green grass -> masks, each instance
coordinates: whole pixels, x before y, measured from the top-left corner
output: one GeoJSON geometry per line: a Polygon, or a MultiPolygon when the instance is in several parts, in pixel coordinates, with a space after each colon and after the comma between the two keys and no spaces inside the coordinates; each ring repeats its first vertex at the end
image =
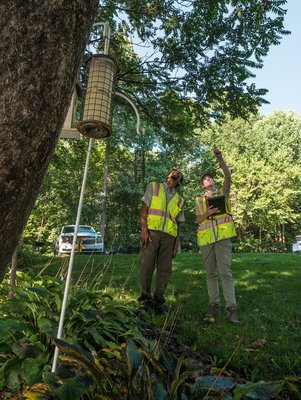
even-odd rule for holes
{"type": "MultiPolygon", "coordinates": [[[[192,349],[211,356],[218,367],[228,366],[253,381],[281,379],[285,376],[301,376],[301,254],[233,254],[233,271],[241,325],[232,325],[227,322],[224,313],[210,323],[206,318],[208,303],[205,275],[200,254],[184,253],[174,258],[172,279],[166,291],[170,312],[167,318],[150,316],[151,321],[162,325],[166,323],[165,328],[174,332],[176,336],[190,345],[192,349]]],[[[139,294],[139,255],[116,255],[106,256],[76,256],[73,273],[73,281],[79,283],[87,280],[93,287],[106,288],[124,303],[134,305],[139,294]]],[[[31,264],[37,271],[42,265],[47,267],[43,273],[53,274],[65,272],[68,265],[68,258],[38,258],[32,257],[31,264]]]]}

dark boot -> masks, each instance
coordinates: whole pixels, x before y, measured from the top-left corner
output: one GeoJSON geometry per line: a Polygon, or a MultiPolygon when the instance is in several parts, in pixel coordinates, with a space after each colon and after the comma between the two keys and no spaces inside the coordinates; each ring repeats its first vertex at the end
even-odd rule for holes
{"type": "Polygon", "coordinates": [[[226,307],[227,319],[230,323],[235,323],[233,324],[240,323],[240,322],[237,316],[237,307],[235,306],[228,306],[230,307],[226,307]]]}
{"type": "Polygon", "coordinates": [[[208,313],[208,317],[211,318],[217,317],[220,313],[220,305],[217,303],[211,303],[209,306],[208,313]]]}
{"type": "Polygon", "coordinates": [[[160,299],[155,295],[154,294],[153,301],[153,308],[154,312],[158,315],[161,315],[166,313],[166,311],[164,307],[165,300],[164,298],[160,299]]]}
{"type": "Polygon", "coordinates": [[[148,295],[142,294],[138,297],[137,301],[138,301],[140,306],[139,308],[141,309],[148,310],[152,308],[153,308],[153,300],[151,295],[148,295]]]}

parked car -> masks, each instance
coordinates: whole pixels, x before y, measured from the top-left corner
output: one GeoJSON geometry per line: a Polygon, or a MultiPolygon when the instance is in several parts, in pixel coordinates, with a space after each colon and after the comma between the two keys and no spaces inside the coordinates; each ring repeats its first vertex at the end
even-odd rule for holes
{"type": "MultiPolygon", "coordinates": [[[[79,225],[78,230],[77,237],[77,241],[75,250],[79,253],[104,253],[104,246],[103,239],[100,233],[95,231],[93,227],[85,225],[79,225]]],[[[74,236],[75,225],[64,225],[61,229],[60,233],[56,241],[55,246],[55,254],[59,255],[71,253],[74,236]]]]}
{"type": "Polygon", "coordinates": [[[297,242],[293,243],[292,251],[295,252],[301,252],[301,235],[297,235],[295,239],[296,241],[297,242]]]}

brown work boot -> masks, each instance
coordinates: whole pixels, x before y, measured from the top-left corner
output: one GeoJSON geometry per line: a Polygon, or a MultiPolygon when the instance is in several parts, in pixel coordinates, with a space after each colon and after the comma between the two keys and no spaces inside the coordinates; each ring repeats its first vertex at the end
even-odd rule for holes
{"type": "Polygon", "coordinates": [[[220,313],[220,305],[217,303],[211,303],[209,306],[208,313],[208,317],[211,318],[217,317],[220,313]]]}
{"type": "Polygon", "coordinates": [[[153,301],[153,305],[152,307],[156,315],[162,315],[166,313],[166,311],[164,307],[165,300],[164,297],[160,298],[159,298],[155,295],[154,294],[153,301]]]}
{"type": "Polygon", "coordinates": [[[226,307],[227,319],[230,323],[235,323],[233,324],[240,323],[240,322],[237,316],[237,307],[235,306],[228,306],[230,307],[226,307]]]}
{"type": "Polygon", "coordinates": [[[137,300],[139,303],[139,309],[148,310],[152,308],[153,304],[153,300],[151,295],[149,295],[141,294],[137,300]]]}

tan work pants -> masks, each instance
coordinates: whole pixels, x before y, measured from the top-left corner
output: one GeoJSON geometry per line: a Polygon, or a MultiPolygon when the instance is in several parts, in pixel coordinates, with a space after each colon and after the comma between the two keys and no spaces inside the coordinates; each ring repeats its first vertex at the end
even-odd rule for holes
{"type": "Polygon", "coordinates": [[[151,298],[151,288],[152,278],[155,268],[157,269],[156,284],[155,286],[154,299],[160,302],[164,302],[164,295],[166,287],[171,277],[172,271],[172,253],[175,241],[175,237],[161,231],[149,230],[150,234],[151,240],[145,248],[141,247],[140,257],[141,271],[140,279],[141,287],[141,298],[151,298]]]}
{"type": "Polygon", "coordinates": [[[203,256],[204,264],[206,271],[207,291],[208,289],[209,300],[211,304],[219,304],[220,302],[218,279],[218,274],[220,275],[226,307],[235,306],[236,304],[235,291],[231,268],[232,258],[232,244],[230,239],[223,239],[213,244],[202,246],[200,246],[200,250],[203,256]]]}

